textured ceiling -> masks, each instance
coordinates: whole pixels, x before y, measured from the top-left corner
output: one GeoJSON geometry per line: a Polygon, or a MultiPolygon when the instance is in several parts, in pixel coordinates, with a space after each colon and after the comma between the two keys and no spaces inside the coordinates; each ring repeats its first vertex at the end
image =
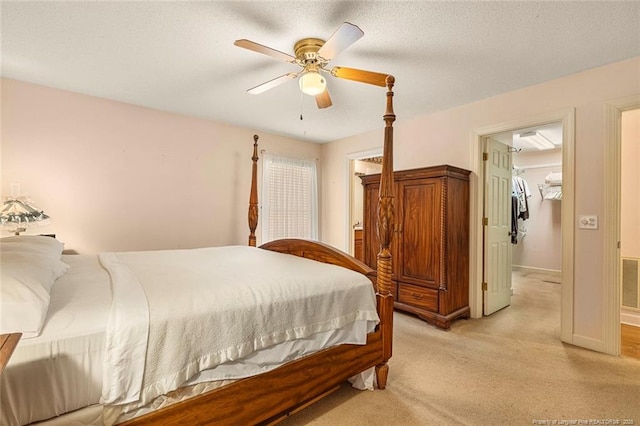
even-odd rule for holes
{"type": "Polygon", "coordinates": [[[395,110],[399,120],[460,105],[605,64],[640,56],[640,2],[511,1],[429,2],[366,1],[362,2],[315,1],[281,2],[256,1],[174,2],[1,2],[2,76],[14,79],[231,124],[317,142],[326,142],[383,127],[384,88],[329,77],[328,84],[334,107],[318,111],[313,98],[300,93],[295,80],[259,95],[248,94],[245,90],[283,74],[297,71],[297,66],[233,46],[234,40],[245,38],[293,55],[294,42],[307,37],[328,38],[345,20],[359,26],[366,35],[334,59],[330,64],[393,74],[396,78],[395,110]]]}

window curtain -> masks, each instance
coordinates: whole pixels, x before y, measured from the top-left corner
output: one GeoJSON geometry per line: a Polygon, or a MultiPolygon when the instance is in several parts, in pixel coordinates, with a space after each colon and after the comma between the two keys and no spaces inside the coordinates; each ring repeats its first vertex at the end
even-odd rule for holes
{"type": "Polygon", "coordinates": [[[263,157],[262,200],[261,226],[263,243],[277,239],[286,238],[299,238],[317,240],[318,236],[317,171],[315,160],[287,157],[275,154],[264,153],[263,157]]]}

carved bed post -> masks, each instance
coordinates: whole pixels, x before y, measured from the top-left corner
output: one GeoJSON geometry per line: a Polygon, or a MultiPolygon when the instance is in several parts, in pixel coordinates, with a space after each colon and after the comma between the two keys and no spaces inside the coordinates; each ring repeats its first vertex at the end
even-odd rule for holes
{"type": "Polygon", "coordinates": [[[378,225],[377,230],[380,243],[380,251],[377,257],[377,290],[379,294],[378,300],[379,306],[378,311],[381,318],[381,323],[383,346],[383,362],[375,368],[379,389],[385,389],[388,375],[388,361],[392,354],[393,318],[392,271],[392,258],[390,247],[393,235],[394,222],[393,163],[393,123],[395,119],[393,108],[393,86],[396,79],[390,75],[386,77],[387,95],[386,111],[384,116],[385,126],[382,169],[379,192],[378,215],[378,225]]]}
{"type": "Polygon", "coordinates": [[[249,246],[254,247],[256,246],[256,239],[255,232],[258,222],[258,207],[257,184],[257,180],[258,142],[259,136],[257,135],[253,135],[254,143],[254,147],[252,159],[253,163],[252,168],[251,186],[250,195],[248,215],[248,222],[250,230],[249,241],[249,246]]]}

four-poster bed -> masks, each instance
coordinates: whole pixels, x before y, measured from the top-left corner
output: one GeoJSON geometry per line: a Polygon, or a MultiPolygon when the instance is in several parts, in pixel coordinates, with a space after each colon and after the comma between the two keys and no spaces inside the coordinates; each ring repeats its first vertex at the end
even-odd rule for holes
{"type": "MultiPolygon", "coordinates": [[[[128,426],[137,426],[159,424],[204,424],[209,423],[234,425],[243,424],[274,423],[300,410],[336,390],[339,385],[350,377],[371,367],[375,367],[378,389],[385,389],[388,376],[388,362],[392,354],[393,318],[393,297],[391,291],[392,257],[389,249],[393,232],[393,124],[395,117],[393,106],[393,87],[395,80],[391,75],[384,80],[387,88],[384,141],[378,216],[378,231],[380,238],[377,279],[373,279],[374,271],[356,259],[322,243],[292,239],[278,240],[259,246],[263,249],[286,253],[348,268],[366,275],[375,281],[377,304],[380,323],[375,332],[368,334],[367,345],[343,345],[331,348],[295,361],[270,372],[239,381],[208,393],[125,423],[128,426]]],[[[255,231],[258,221],[257,178],[258,136],[254,136],[253,166],[248,218],[250,231],[249,246],[256,246],[255,231]]]]}
{"type": "MultiPolygon", "coordinates": [[[[119,424],[130,425],[174,424],[179,425],[226,424],[251,424],[274,423],[305,407],[337,389],[340,384],[351,377],[375,367],[378,388],[385,389],[388,373],[388,362],[392,353],[393,313],[393,297],[391,293],[391,256],[389,250],[393,227],[393,183],[392,164],[393,124],[395,117],[393,110],[393,93],[394,77],[386,76],[382,85],[380,80],[376,85],[387,87],[384,141],[384,153],[379,205],[379,231],[381,245],[376,279],[372,269],[350,256],[325,244],[309,241],[290,239],[273,241],[259,247],[267,252],[287,254],[345,268],[367,277],[375,289],[375,302],[373,306],[379,320],[378,325],[365,336],[366,344],[339,344],[302,357],[264,373],[240,379],[189,398],[125,421],[117,420],[119,424]]],[[[258,221],[257,178],[257,135],[254,139],[252,178],[248,218],[250,231],[249,246],[256,247],[255,231],[258,221]]],[[[5,385],[15,372],[10,362],[4,376],[0,378],[0,383],[5,385]]],[[[116,261],[114,269],[106,268],[113,277],[121,272],[116,261]]],[[[110,257],[101,255],[100,260],[105,266],[105,259],[115,260],[117,253],[110,257]]],[[[137,254],[123,253],[122,258],[130,257],[138,262],[137,254]]],[[[12,399],[2,399],[3,404],[10,404],[12,399]]],[[[25,366],[17,366],[15,371],[25,366]]]]}

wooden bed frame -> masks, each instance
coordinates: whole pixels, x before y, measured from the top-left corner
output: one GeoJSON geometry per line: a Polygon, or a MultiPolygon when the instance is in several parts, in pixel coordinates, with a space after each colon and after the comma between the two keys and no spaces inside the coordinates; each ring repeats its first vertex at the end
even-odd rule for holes
{"type": "MultiPolygon", "coordinates": [[[[316,242],[292,239],[279,240],[264,244],[259,248],[295,255],[342,266],[367,275],[375,285],[380,323],[374,332],[368,334],[367,345],[340,345],[297,360],[266,373],[237,381],[225,386],[123,423],[123,425],[201,425],[208,424],[225,425],[274,424],[336,390],[348,378],[375,366],[378,388],[385,389],[388,375],[388,361],[392,354],[393,314],[393,297],[391,293],[391,255],[389,249],[392,236],[394,215],[392,190],[393,184],[392,158],[394,113],[393,108],[393,86],[395,81],[392,76],[386,76],[387,94],[382,172],[379,197],[378,220],[378,229],[381,245],[377,260],[377,280],[373,274],[373,270],[360,261],[330,246],[316,242]]],[[[250,231],[249,246],[256,246],[255,230],[258,222],[257,167],[257,134],[254,139],[252,178],[248,218],[250,231]]]]}

